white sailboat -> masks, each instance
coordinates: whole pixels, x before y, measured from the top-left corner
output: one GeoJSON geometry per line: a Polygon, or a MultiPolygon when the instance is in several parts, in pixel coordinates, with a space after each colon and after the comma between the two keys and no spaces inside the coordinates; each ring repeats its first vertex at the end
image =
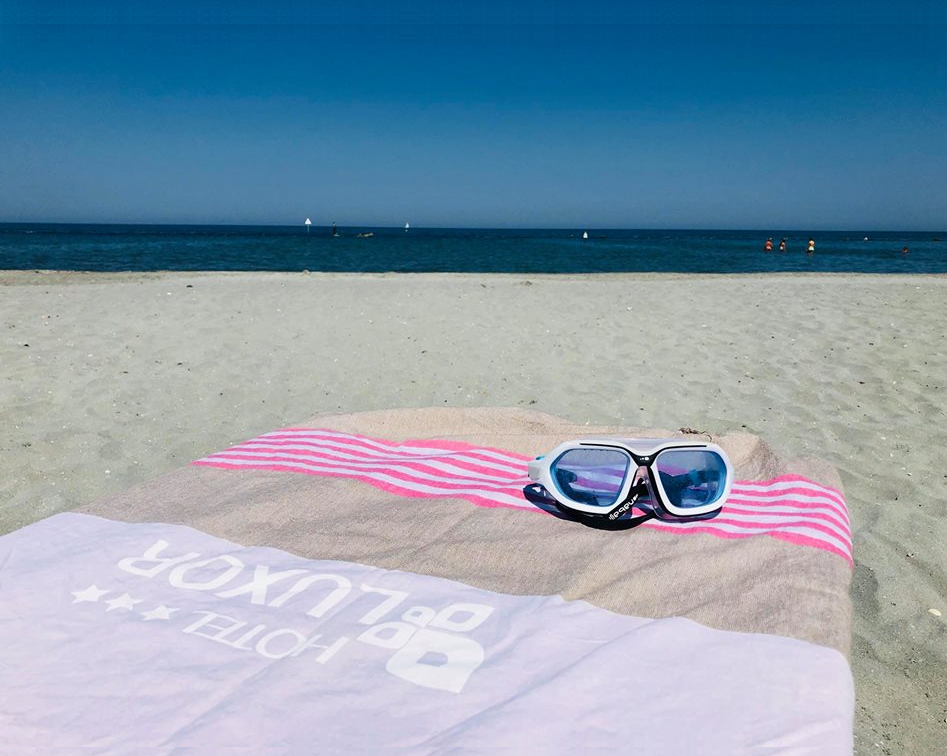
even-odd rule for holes
{"type": "Polygon", "coordinates": [[[304,223],[307,229],[307,235],[310,231],[310,228],[312,224],[311,219],[307,217],[304,223]]]}
{"type": "Polygon", "coordinates": [[[411,225],[407,222],[406,222],[404,227],[404,231],[406,232],[409,230],[410,226],[411,225]]]}
{"type": "Polygon", "coordinates": [[[589,238],[588,233],[587,231],[584,231],[582,235],[582,239],[586,240],[589,238]]]}

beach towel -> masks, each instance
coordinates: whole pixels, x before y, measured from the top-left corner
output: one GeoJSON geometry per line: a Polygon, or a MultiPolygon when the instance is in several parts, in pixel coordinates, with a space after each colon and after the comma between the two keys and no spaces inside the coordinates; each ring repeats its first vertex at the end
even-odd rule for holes
{"type": "Polygon", "coordinates": [[[201,753],[375,753],[386,747],[419,754],[487,751],[501,746],[525,753],[581,753],[595,747],[634,753],[737,753],[757,747],[773,753],[852,752],[853,689],[849,666],[851,534],[842,486],[834,469],[819,460],[785,460],[752,434],[689,435],[722,445],[735,465],[736,483],[720,516],[697,523],[648,522],[630,531],[599,530],[562,516],[529,493],[526,462],[564,440],[586,436],[681,436],[654,429],[578,426],[545,414],[517,409],[444,409],[398,410],[318,417],[219,449],[175,472],[77,511],[56,515],[0,538],[0,647],[2,732],[13,752],[174,753],[191,746],[201,753]]]}

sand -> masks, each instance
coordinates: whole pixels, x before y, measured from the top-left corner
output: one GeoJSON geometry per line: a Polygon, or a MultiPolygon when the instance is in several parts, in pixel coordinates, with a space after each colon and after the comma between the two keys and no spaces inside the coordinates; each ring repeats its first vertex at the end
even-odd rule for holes
{"type": "Polygon", "coordinates": [[[115,274],[0,272],[0,533],[129,487],[249,437],[326,412],[424,406],[524,406],[580,422],[757,433],[786,456],[821,456],[839,469],[848,496],[855,538],[853,670],[856,682],[856,753],[941,753],[947,737],[947,342],[947,276],[772,275],[716,276],[637,274],[599,276],[275,274],[115,274]]]}

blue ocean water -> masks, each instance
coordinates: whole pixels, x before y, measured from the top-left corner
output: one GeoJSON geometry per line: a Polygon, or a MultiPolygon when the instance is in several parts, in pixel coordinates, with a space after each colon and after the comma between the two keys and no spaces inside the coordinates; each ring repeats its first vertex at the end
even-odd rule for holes
{"type": "Polygon", "coordinates": [[[785,230],[744,231],[589,230],[589,239],[582,239],[582,230],[515,230],[340,227],[334,237],[329,228],[272,226],[0,224],[0,269],[44,269],[102,271],[152,271],[156,270],[414,272],[431,271],[529,273],[669,272],[729,273],[789,272],[947,273],[947,232],[816,232],[816,253],[807,256],[805,249],[811,233],[785,230]],[[763,246],[766,239],[787,238],[787,252],[765,252],[763,246]]]}

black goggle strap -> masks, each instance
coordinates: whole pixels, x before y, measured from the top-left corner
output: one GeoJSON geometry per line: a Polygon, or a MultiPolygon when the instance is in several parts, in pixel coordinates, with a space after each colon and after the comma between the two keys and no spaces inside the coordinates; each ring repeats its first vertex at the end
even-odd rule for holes
{"type": "MultiPolygon", "coordinates": [[[[621,515],[631,510],[635,505],[638,499],[649,492],[646,479],[642,478],[633,484],[626,499],[606,517],[589,515],[575,510],[566,509],[570,517],[577,518],[592,528],[606,530],[624,530],[633,528],[657,516],[657,507],[650,508],[642,515],[620,520],[621,515]]],[[[559,508],[559,504],[555,497],[551,495],[543,487],[535,486],[544,500],[559,508]]]]}
{"type": "Polygon", "coordinates": [[[608,515],[608,519],[616,528],[625,529],[630,529],[646,521],[656,517],[656,510],[652,508],[645,512],[645,514],[618,521],[621,515],[632,510],[639,498],[649,492],[646,479],[641,478],[632,486],[625,501],[608,515]]]}

